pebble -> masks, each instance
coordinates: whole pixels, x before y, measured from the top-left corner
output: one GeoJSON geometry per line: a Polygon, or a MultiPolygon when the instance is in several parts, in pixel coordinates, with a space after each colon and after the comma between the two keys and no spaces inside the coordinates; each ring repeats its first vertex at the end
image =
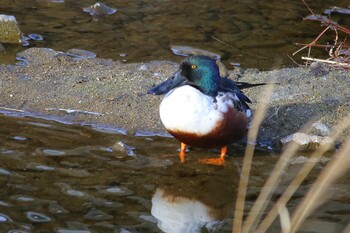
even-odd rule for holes
{"type": "Polygon", "coordinates": [[[324,136],[329,136],[331,131],[331,128],[328,126],[322,123],[318,122],[315,122],[317,123],[312,124],[312,128],[311,132],[316,135],[326,137],[324,136]]]}
{"type": "Polygon", "coordinates": [[[297,143],[299,146],[299,151],[313,151],[324,145],[330,145],[329,151],[330,150],[331,151],[335,150],[335,144],[333,140],[329,137],[325,136],[310,135],[303,133],[299,133],[299,132],[287,136],[281,139],[280,141],[284,147],[288,144],[292,142],[297,143]]]}
{"type": "Polygon", "coordinates": [[[88,7],[83,8],[83,11],[88,13],[92,16],[102,16],[109,15],[113,14],[117,12],[117,9],[112,8],[100,2],[98,2],[88,7]]]}
{"type": "Polygon", "coordinates": [[[197,55],[205,55],[211,57],[215,59],[220,59],[221,57],[219,54],[211,52],[197,48],[192,47],[188,46],[171,46],[170,48],[172,52],[176,55],[184,56],[197,55]]]}

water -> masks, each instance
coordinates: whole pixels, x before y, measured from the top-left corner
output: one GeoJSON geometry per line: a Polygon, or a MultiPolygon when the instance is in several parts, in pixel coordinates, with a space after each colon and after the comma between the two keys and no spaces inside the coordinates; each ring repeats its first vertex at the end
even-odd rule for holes
{"type": "MultiPolygon", "coordinates": [[[[198,158],[217,156],[217,152],[196,149],[192,149],[185,164],[179,164],[178,152],[179,144],[174,139],[151,136],[138,137],[125,135],[112,130],[61,124],[53,121],[24,117],[0,115],[0,232],[57,232],[61,233],[96,232],[159,232],[170,228],[172,232],[184,232],[184,228],[194,230],[205,227],[226,233],[231,232],[237,182],[245,148],[239,144],[231,146],[225,168],[198,164],[198,158]]],[[[239,62],[243,66],[270,70],[275,64],[289,66],[293,63],[285,56],[295,51],[294,42],[306,42],[314,38],[322,29],[314,22],[302,22],[301,17],[309,14],[300,1],[235,1],[179,1],[175,4],[171,1],[103,1],[108,5],[119,10],[114,14],[96,21],[87,13],[83,12],[81,8],[92,5],[92,1],[1,0],[0,12],[15,15],[24,34],[39,39],[31,41],[29,46],[48,47],[64,51],[74,48],[90,50],[99,56],[129,62],[156,60],[170,60],[177,61],[181,59],[171,53],[170,46],[175,45],[191,46],[220,54],[226,64],[239,62]]],[[[349,175],[347,174],[330,187],[331,198],[306,220],[301,232],[341,232],[350,219],[350,200],[348,196],[350,189],[349,175]]],[[[278,154],[261,149],[254,159],[247,198],[248,207],[252,205],[278,158],[278,154]]],[[[291,210],[295,208],[333,154],[324,157],[287,206],[291,210]]],[[[299,153],[284,175],[280,185],[268,206],[272,205],[285,188],[285,184],[293,177],[306,159],[308,154],[299,153]]],[[[7,52],[0,56],[0,63],[13,63],[15,54],[24,47],[6,45],[7,52]]],[[[333,5],[333,1],[313,1],[310,5],[317,13],[333,5]]],[[[277,221],[269,232],[279,232],[277,221]]],[[[347,7],[348,1],[338,1],[338,6],[347,7]]],[[[342,16],[341,24],[346,25],[346,17],[342,16]]]]}
{"type": "MultiPolygon", "coordinates": [[[[102,19],[96,20],[81,9],[93,5],[93,1],[83,1],[67,0],[63,1],[41,0],[1,0],[0,13],[15,15],[24,34],[37,34],[42,36],[43,40],[31,41],[29,46],[48,47],[61,51],[65,51],[72,48],[89,50],[95,53],[100,57],[129,62],[141,62],[155,60],[164,60],[179,61],[183,58],[173,55],[169,47],[176,45],[189,46],[220,54],[226,65],[233,63],[239,63],[244,67],[250,67],[262,69],[271,69],[283,66],[296,66],[288,56],[299,48],[294,43],[308,43],[318,35],[322,30],[319,23],[301,21],[309,12],[301,1],[264,1],[242,0],[233,2],[228,0],[214,1],[209,0],[185,1],[172,1],[166,0],[156,1],[124,1],[106,0],[102,2],[119,11],[102,19]]],[[[320,13],[336,4],[331,0],[308,1],[315,13],[320,13]]],[[[1,54],[0,63],[14,63],[14,54],[24,48],[20,46],[6,46],[8,52],[1,54]]],[[[341,25],[348,26],[350,20],[348,15],[333,14],[331,19],[338,20],[341,25]]],[[[329,54],[315,49],[312,54],[324,57],[329,54]]],[[[340,7],[348,7],[348,1],[342,0],[335,3],[340,7]]],[[[328,42],[333,43],[334,33],[330,32],[327,38],[328,42]]],[[[293,57],[298,63],[301,54],[293,57]]]]}
{"type": "MultiPolygon", "coordinates": [[[[219,228],[218,232],[231,232],[232,221],[238,177],[243,157],[243,147],[238,144],[230,148],[226,166],[220,167],[198,164],[198,158],[218,156],[218,152],[209,152],[205,150],[193,149],[189,152],[186,164],[180,164],[178,156],[178,142],[171,138],[151,137],[132,137],[107,130],[96,129],[74,125],[66,125],[56,122],[25,117],[11,117],[0,114],[0,226],[3,232],[162,232],[159,227],[164,230],[171,228],[171,232],[187,232],[182,229],[196,229],[202,227],[219,228]],[[120,145],[129,146],[126,150],[120,145]]],[[[350,184],[346,176],[330,188],[334,196],[308,220],[303,232],[340,232],[350,218],[350,201],[348,197],[350,184]]],[[[252,204],[277,160],[278,156],[267,151],[261,151],[254,160],[248,193],[248,207],[252,204]]],[[[330,158],[325,156],[310,178],[301,186],[288,206],[293,209],[301,199],[309,186],[330,158]]],[[[285,188],[284,184],[294,175],[305,159],[301,153],[290,166],[270,204],[276,199],[285,188]]],[[[270,232],[279,232],[276,225],[270,232]]]]}

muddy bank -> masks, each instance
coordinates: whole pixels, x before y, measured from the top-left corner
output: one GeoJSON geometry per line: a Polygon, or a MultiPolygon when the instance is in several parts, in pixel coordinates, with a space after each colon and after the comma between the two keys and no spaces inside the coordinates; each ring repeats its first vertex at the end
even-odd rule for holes
{"type": "MultiPolygon", "coordinates": [[[[96,58],[88,59],[77,59],[49,49],[31,48],[18,55],[27,60],[27,65],[20,65],[0,66],[0,92],[2,96],[0,104],[4,113],[6,108],[13,108],[21,111],[13,113],[48,118],[73,123],[93,124],[97,125],[123,129],[132,135],[136,132],[151,132],[163,134],[165,132],[159,120],[158,107],[162,97],[146,95],[147,90],[155,84],[166,78],[176,69],[178,64],[165,61],[156,61],[149,63],[125,64],[110,60],[96,58]]],[[[328,125],[332,126],[348,113],[350,109],[350,76],[348,72],[341,70],[332,70],[322,67],[313,69],[305,68],[291,68],[265,72],[260,72],[253,70],[246,70],[240,80],[246,82],[268,82],[275,79],[280,83],[276,88],[271,101],[269,110],[260,131],[259,140],[277,142],[280,138],[297,131],[302,125],[313,117],[328,125]]],[[[254,109],[263,89],[261,86],[244,91],[253,101],[252,108],[254,109]]]]}

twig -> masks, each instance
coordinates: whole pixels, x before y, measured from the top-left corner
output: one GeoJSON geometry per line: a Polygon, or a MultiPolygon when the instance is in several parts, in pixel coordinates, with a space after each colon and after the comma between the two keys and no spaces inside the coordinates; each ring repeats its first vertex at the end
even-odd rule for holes
{"type": "Polygon", "coordinates": [[[343,66],[347,68],[350,68],[350,64],[349,63],[345,63],[331,60],[320,59],[308,57],[302,57],[303,60],[318,62],[328,63],[334,65],[343,66]]]}
{"type": "MultiPolygon", "coordinates": [[[[309,51],[311,47],[315,45],[316,45],[316,43],[319,39],[330,27],[330,25],[328,25],[312,42],[306,45],[292,54],[293,56],[306,48],[309,47],[309,51]]],[[[310,54],[310,51],[309,52],[310,54]]]]}
{"type": "Polygon", "coordinates": [[[302,1],[307,8],[310,12],[312,15],[316,15],[314,13],[305,1],[306,0],[302,0],[302,1]]]}

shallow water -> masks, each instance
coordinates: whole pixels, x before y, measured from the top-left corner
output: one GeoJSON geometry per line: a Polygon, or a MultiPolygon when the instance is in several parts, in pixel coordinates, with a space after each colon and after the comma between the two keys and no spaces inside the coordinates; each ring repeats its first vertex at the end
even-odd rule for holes
{"type": "MultiPolygon", "coordinates": [[[[11,117],[0,114],[0,232],[161,232],[157,224],[165,231],[171,228],[170,232],[201,232],[199,231],[186,231],[182,229],[199,229],[203,226],[218,228],[217,232],[231,232],[232,222],[232,213],[237,189],[238,175],[243,157],[243,147],[237,144],[230,148],[226,166],[218,167],[198,164],[197,158],[217,156],[217,152],[194,149],[188,153],[188,161],[184,164],[180,164],[177,154],[178,144],[174,139],[151,136],[130,137],[109,129],[98,129],[86,126],[67,125],[51,121],[26,117],[11,117]],[[127,145],[127,151],[117,144],[127,145]]],[[[307,220],[303,232],[339,232],[350,220],[349,178],[345,177],[331,187],[332,198],[307,220]]],[[[260,151],[254,160],[248,194],[248,205],[252,204],[278,157],[274,154],[267,151],[260,151]]],[[[292,210],[304,195],[307,189],[329,158],[325,156],[311,176],[300,188],[289,205],[292,210]]],[[[290,166],[273,198],[274,201],[284,189],[284,185],[295,173],[305,159],[301,153],[290,166]]],[[[277,224],[268,232],[279,232],[277,224]]]]}
{"type": "MultiPolygon", "coordinates": [[[[81,1],[69,0],[62,1],[46,0],[1,0],[0,13],[13,15],[17,18],[21,29],[26,35],[33,33],[41,35],[44,40],[30,41],[30,46],[47,47],[62,51],[74,48],[89,50],[96,53],[100,57],[129,62],[142,62],[154,60],[165,60],[178,61],[182,59],[172,54],[170,47],[175,45],[190,46],[220,54],[226,65],[233,63],[240,63],[245,68],[250,67],[262,69],[271,69],[283,66],[296,66],[288,56],[298,49],[293,43],[308,43],[318,35],[322,30],[318,22],[306,22],[301,19],[309,14],[307,8],[303,5],[301,0],[293,1],[286,0],[272,1],[261,1],[245,0],[231,1],[227,0],[215,1],[208,0],[182,1],[156,0],[152,1],[124,1],[106,0],[102,2],[119,11],[98,21],[82,10],[95,2],[85,0],[81,1]]],[[[307,1],[317,15],[335,4],[332,0],[307,1]]],[[[20,46],[6,46],[8,51],[0,56],[0,63],[14,62],[14,54],[24,48],[20,46]]],[[[338,20],[341,25],[345,26],[349,25],[350,19],[349,15],[332,14],[332,20],[338,20]]],[[[336,3],[338,7],[348,7],[349,1],[341,0],[336,3]]],[[[328,53],[314,49],[312,55],[328,56],[328,53]]],[[[333,43],[334,35],[331,31],[327,37],[328,42],[333,43]]],[[[293,58],[298,62],[301,54],[293,58]]]]}

